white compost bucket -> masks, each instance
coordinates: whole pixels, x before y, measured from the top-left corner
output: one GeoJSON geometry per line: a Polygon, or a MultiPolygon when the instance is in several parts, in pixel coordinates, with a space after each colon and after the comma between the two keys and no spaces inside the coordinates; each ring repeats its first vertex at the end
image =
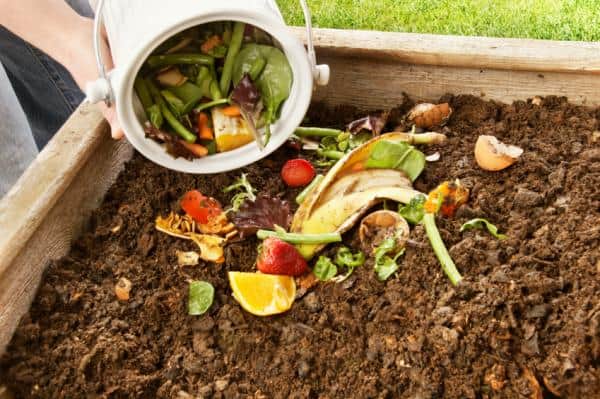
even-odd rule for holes
{"type": "Polygon", "coordinates": [[[307,27],[308,53],[297,38],[288,29],[274,0],[127,0],[101,0],[97,2],[95,26],[95,48],[100,78],[88,84],[86,89],[87,99],[91,102],[104,101],[109,104],[114,102],[119,120],[127,138],[140,153],[152,161],[165,167],[183,172],[203,174],[223,172],[241,167],[263,158],[283,144],[301,122],[309,105],[314,84],[326,85],[330,76],[328,65],[316,65],[314,49],[312,45],[310,16],[305,0],[301,0],[307,27]],[[280,117],[271,127],[272,136],[266,147],[261,150],[255,141],[233,150],[193,160],[174,158],[157,142],[145,138],[143,123],[146,118],[134,90],[134,79],[148,56],[159,45],[173,35],[196,25],[223,20],[240,21],[256,26],[271,35],[287,57],[293,73],[293,81],[290,94],[282,106],[280,117]],[[99,47],[101,23],[104,22],[116,67],[107,77],[99,47]]]}

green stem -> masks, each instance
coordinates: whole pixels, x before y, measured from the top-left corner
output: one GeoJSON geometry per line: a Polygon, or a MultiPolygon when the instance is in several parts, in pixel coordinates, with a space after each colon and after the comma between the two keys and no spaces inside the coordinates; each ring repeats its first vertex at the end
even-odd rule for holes
{"type": "Polygon", "coordinates": [[[158,55],[150,56],[147,60],[148,65],[153,69],[166,66],[182,64],[191,65],[197,64],[202,65],[214,65],[214,58],[210,56],[202,54],[190,53],[188,54],[176,54],[158,55]]]}
{"type": "Polygon", "coordinates": [[[294,134],[300,137],[324,137],[331,136],[336,137],[343,132],[337,129],[324,128],[314,127],[298,127],[294,132],[294,134]]]}
{"type": "Polygon", "coordinates": [[[323,180],[324,176],[318,173],[308,186],[301,191],[297,196],[295,200],[297,204],[301,204],[312,190],[319,185],[322,180],[323,180]]]}
{"type": "Polygon", "coordinates": [[[145,110],[153,105],[153,101],[146,83],[142,78],[136,76],[134,83],[134,87],[140,101],[142,105],[145,110]]]}
{"type": "Polygon", "coordinates": [[[231,81],[232,72],[235,61],[236,56],[240,49],[242,43],[245,26],[244,22],[235,22],[233,30],[231,42],[228,49],[220,81],[220,89],[221,93],[228,93],[230,87],[231,81]]]}
{"type": "Polygon", "coordinates": [[[345,154],[345,153],[341,151],[331,150],[317,150],[317,154],[324,157],[329,159],[338,160],[342,158],[345,154]]]}
{"type": "Polygon", "coordinates": [[[155,103],[159,105],[161,113],[176,133],[188,142],[193,143],[196,141],[196,136],[191,132],[183,125],[179,121],[173,114],[170,110],[161,94],[159,90],[150,79],[146,79],[146,83],[149,91],[153,98],[155,103]]]}
{"type": "Polygon", "coordinates": [[[197,112],[203,111],[203,110],[217,106],[222,105],[229,104],[230,100],[226,98],[222,98],[224,99],[219,99],[204,103],[198,105],[194,110],[197,112]]]}
{"type": "Polygon", "coordinates": [[[414,133],[410,133],[396,132],[396,134],[402,136],[401,140],[406,142],[410,144],[420,145],[435,144],[442,144],[446,141],[447,137],[443,134],[432,132],[420,133],[416,134],[414,133]]]}
{"type": "Polygon", "coordinates": [[[172,128],[176,134],[177,134],[181,137],[186,141],[190,143],[194,143],[197,139],[195,135],[191,132],[182,124],[179,121],[171,112],[167,105],[163,102],[160,106],[161,106],[161,110],[164,117],[168,123],[172,128]]]}
{"type": "Polygon", "coordinates": [[[428,237],[432,247],[444,271],[450,280],[452,284],[456,286],[462,279],[462,277],[456,267],[450,255],[447,250],[438,230],[435,221],[435,215],[431,213],[425,213],[423,217],[423,223],[428,237]]]}
{"type": "Polygon", "coordinates": [[[341,234],[337,233],[308,234],[296,233],[279,232],[267,230],[258,230],[257,235],[259,239],[263,240],[269,237],[275,237],[292,244],[323,244],[337,242],[342,242],[341,234]]]}

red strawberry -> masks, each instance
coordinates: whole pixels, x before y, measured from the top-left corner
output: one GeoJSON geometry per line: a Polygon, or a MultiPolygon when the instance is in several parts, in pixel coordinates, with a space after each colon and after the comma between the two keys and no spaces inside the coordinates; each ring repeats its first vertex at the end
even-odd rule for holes
{"type": "Polygon", "coordinates": [[[302,256],[294,246],[279,239],[280,238],[270,237],[263,241],[262,248],[257,260],[257,269],[263,273],[293,276],[298,276],[304,274],[307,269],[307,263],[302,256]]]}
{"type": "Polygon", "coordinates": [[[281,173],[282,178],[289,187],[297,187],[304,186],[310,183],[315,176],[315,170],[311,163],[304,159],[297,158],[287,161],[282,168],[281,173]]]}

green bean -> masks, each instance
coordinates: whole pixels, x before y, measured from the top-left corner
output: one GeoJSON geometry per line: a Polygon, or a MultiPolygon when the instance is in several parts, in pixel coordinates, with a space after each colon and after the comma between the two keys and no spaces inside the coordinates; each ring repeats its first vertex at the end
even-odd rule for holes
{"type": "Polygon", "coordinates": [[[257,237],[262,240],[263,240],[269,237],[275,237],[292,244],[323,244],[337,242],[341,242],[342,240],[340,233],[325,233],[315,234],[293,233],[275,231],[265,230],[257,230],[257,237]]]}
{"type": "Polygon", "coordinates": [[[336,137],[343,132],[341,130],[328,128],[310,127],[298,127],[294,132],[294,134],[300,137],[323,137],[332,136],[336,137]]]}
{"type": "Polygon", "coordinates": [[[341,151],[331,150],[317,150],[318,155],[322,156],[329,159],[338,160],[342,158],[345,154],[341,151]]]}
{"type": "Polygon", "coordinates": [[[185,106],[184,102],[178,97],[167,89],[161,91],[161,94],[174,114],[178,117],[184,115],[183,111],[185,106]]]}
{"type": "Polygon", "coordinates": [[[194,110],[197,112],[203,111],[203,110],[220,105],[230,104],[230,100],[226,98],[222,98],[224,99],[219,99],[204,103],[201,104],[197,106],[194,110]]]}
{"type": "Polygon", "coordinates": [[[190,143],[194,143],[197,137],[191,132],[182,124],[179,121],[171,112],[167,106],[164,102],[161,106],[161,111],[167,121],[174,131],[176,133],[186,141],[190,143]]]}
{"type": "Polygon", "coordinates": [[[221,75],[220,84],[220,89],[221,93],[228,93],[231,83],[231,77],[234,64],[236,56],[240,49],[242,43],[245,26],[244,22],[235,22],[232,37],[225,60],[223,71],[221,75]]]}
{"type": "Polygon", "coordinates": [[[301,191],[297,196],[295,200],[298,205],[300,205],[306,198],[310,192],[318,186],[325,176],[318,173],[308,186],[301,191]]]}
{"type": "Polygon", "coordinates": [[[134,87],[140,101],[142,105],[145,110],[152,106],[154,104],[151,96],[145,81],[141,77],[136,77],[134,83],[134,87]]]}
{"type": "Polygon", "coordinates": [[[152,125],[158,129],[160,129],[161,128],[164,121],[163,116],[161,112],[160,107],[158,104],[152,104],[151,106],[146,109],[146,112],[150,121],[152,125]]]}
{"type": "Polygon", "coordinates": [[[185,64],[214,65],[214,58],[208,55],[192,53],[185,54],[181,54],[177,54],[157,55],[150,56],[147,60],[147,64],[153,69],[170,65],[185,64]]]}
{"type": "Polygon", "coordinates": [[[178,135],[188,142],[193,143],[196,141],[196,136],[191,132],[183,125],[179,121],[173,114],[170,110],[161,94],[159,90],[150,79],[147,79],[146,82],[149,90],[156,104],[158,104],[160,108],[162,114],[169,124],[178,135]]]}

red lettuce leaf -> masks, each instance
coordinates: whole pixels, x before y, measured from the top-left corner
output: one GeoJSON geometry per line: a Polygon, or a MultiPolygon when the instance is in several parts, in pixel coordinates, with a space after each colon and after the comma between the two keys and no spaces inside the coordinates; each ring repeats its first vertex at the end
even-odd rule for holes
{"type": "Polygon", "coordinates": [[[291,223],[292,217],[291,206],[289,202],[276,197],[272,197],[264,194],[260,194],[255,201],[246,200],[240,207],[239,211],[234,213],[230,219],[239,231],[241,238],[255,234],[260,229],[272,229],[277,225],[287,229],[291,223]]]}
{"type": "Polygon", "coordinates": [[[375,135],[379,135],[383,129],[387,121],[388,115],[387,113],[381,113],[367,116],[351,122],[347,125],[347,129],[350,133],[354,134],[358,133],[363,130],[371,131],[375,135]]]}

